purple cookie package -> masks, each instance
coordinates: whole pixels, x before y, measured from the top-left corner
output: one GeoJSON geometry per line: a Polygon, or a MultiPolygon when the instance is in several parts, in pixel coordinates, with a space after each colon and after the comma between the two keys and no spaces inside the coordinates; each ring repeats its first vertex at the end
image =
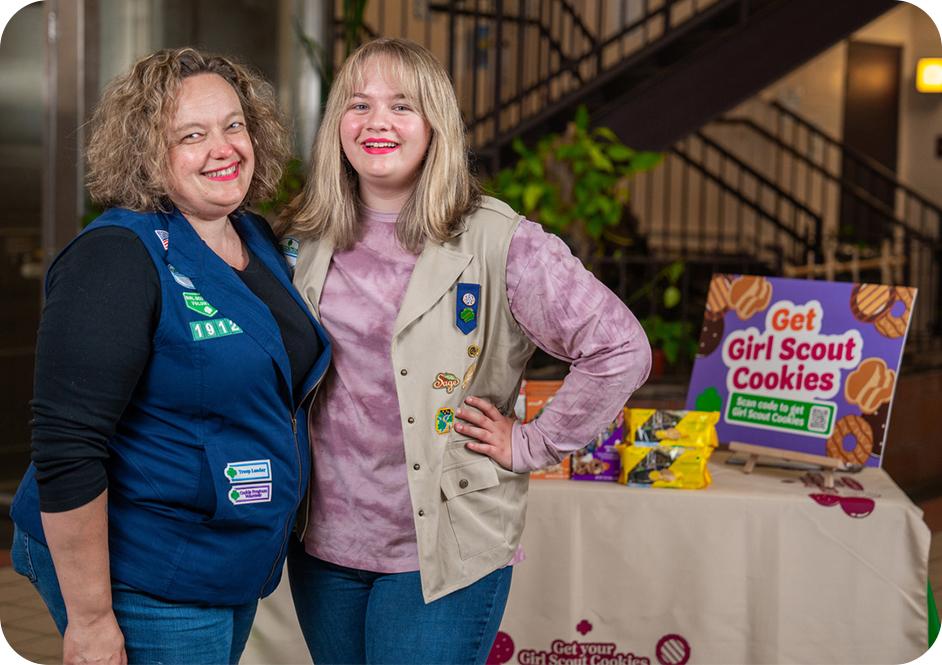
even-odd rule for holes
{"type": "Polygon", "coordinates": [[[623,442],[626,436],[624,416],[623,409],[614,421],[583,449],[572,454],[571,467],[571,479],[576,480],[601,481],[616,482],[619,476],[621,463],[619,454],[615,446],[623,442]]]}

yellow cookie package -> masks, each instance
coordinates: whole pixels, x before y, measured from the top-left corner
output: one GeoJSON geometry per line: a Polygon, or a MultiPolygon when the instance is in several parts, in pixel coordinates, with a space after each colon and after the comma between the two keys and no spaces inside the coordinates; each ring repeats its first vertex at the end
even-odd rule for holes
{"type": "Polygon", "coordinates": [[[632,486],[701,489],[707,487],[711,482],[707,461],[718,443],[716,428],[720,413],[714,412],[625,408],[625,421],[630,431],[625,443],[616,446],[621,459],[621,471],[618,482],[632,486]]]}

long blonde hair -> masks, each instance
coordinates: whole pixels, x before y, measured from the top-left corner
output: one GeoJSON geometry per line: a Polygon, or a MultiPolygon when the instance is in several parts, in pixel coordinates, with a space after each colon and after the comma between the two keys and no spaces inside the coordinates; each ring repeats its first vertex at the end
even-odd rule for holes
{"type": "Polygon", "coordinates": [[[411,41],[400,39],[377,39],[361,46],[349,56],[336,76],[328,98],[324,115],[312,149],[311,170],[302,192],[289,205],[283,217],[283,227],[296,235],[330,239],[338,249],[350,249],[358,238],[358,177],[344,155],[340,139],[340,123],[352,96],[359,89],[366,66],[372,59],[382,59],[431,129],[430,144],[413,192],[399,214],[396,230],[400,245],[417,253],[427,240],[443,242],[452,237],[463,216],[474,209],[480,201],[480,188],[469,169],[465,130],[454,89],[445,69],[427,49],[411,41]]]}
{"type": "Polygon", "coordinates": [[[113,79],[107,87],[91,119],[91,132],[87,150],[87,185],[92,201],[108,206],[118,206],[140,211],[167,209],[167,183],[169,179],[169,146],[167,130],[176,109],[177,98],[184,79],[198,74],[213,73],[227,81],[237,94],[244,114],[255,157],[254,173],[244,203],[272,197],[276,192],[285,162],[290,154],[290,142],[270,85],[246,67],[224,57],[205,54],[193,48],[185,47],[158,51],[137,61],[128,72],[113,79]]]}

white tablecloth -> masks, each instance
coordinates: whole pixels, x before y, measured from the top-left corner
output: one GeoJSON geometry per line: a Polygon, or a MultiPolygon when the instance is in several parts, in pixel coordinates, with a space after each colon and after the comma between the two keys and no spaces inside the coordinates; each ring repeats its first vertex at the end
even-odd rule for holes
{"type": "MultiPolygon", "coordinates": [[[[679,665],[686,663],[900,663],[924,653],[927,641],[927,566],[930,535],[919,511],[881,469],[867,469],[851,477],[838,473],[837,494],[828,499],[812,473],[759,466],[751,475],[742,474],[741,467],[723,464],[726,455],[718,454],[710,466],[714,484],[700,491],[629,488],[607,483],[564,481],[532,481],[524,544],[527,560],[515,568],[510,598],[498,641],[503,649],[497,661],[525,665],[679,665]]],[[[286,579],[274,596],[262,602],[243,663],[287,663],[310,662],[293,615],[286,579]]]]}

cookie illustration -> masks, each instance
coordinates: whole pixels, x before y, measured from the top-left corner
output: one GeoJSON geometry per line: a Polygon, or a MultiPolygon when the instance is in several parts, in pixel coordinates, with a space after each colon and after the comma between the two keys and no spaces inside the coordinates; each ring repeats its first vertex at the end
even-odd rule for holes
{"type": "Polygon", "coordinates": [[[889,413],[890,403],[886,402],[879,407],[874,413],[868,414],[864,414],[863,417],[870,426],[873,436],[873,444],[871,452],[871,456],[880,457],[882,454],[882,446],[885,439],[889,413]]]}
{"type": "Polygon", "coordinates": [[[849,374],[845,382],[844,392],[847,403],[859,405],[863,414],[872,414],[883,404],[889,402],[892,397],[896,378],[894,371],[889,369],[882,358],[872,357],[863,360],[857,368],[849,374]]]}
{"type": "Polygon", "coordinates": [[[871,428],[867,421],[860,415],[847,415],[838,420],[831,436],[826,441],[826,452],[828,456],[842,460],[849,464],[864,464],[871,454],[873,442],[873,436],[871,428]],[[845,437],[849,437],[854,444],[852,449],[848,450],[844,442],[845,437]]]}
{"type": "Polygon", "coordinates": [[[513,641],[509,634],[499,631],[497,634],[493,645],[486,661],[486,665],[503,665],[511,660],[515,650],[515,646],[513,641]]]}
{"type": "Polygon", "coordinates": [[[887,312],[895,300],[895,294],[893,288],[885,285],[865,284],[857,284],[852,291],[850,303],[850,309],[857,320],[867,323],[872,322],[887,312]]]}
{"type": "Polygon", "coordinates": [[[572,473],[575,475],[599,475],[609,468],[609,464],[601,460],[592,458],[590,454],[583,457],[574,456],[572,460],[572,473]]]}
{"type": "Polygon", "coordinates": [[[731,306],[730,301],[731,280],[726,274],[714,274],[710,282],[708,290],[705,317],[712,320],[718,319],[722,319],[725,314],[731,306]]]}
{"type": "Polygon", "coordinates": [[[772,286],[765,278],[757,276],[741,276],[732,283],[730,294],[730,302],[738,317],[742,320],[748,320],[757,313],[768,307],[772,294],[772,286]]]}
{"type": "Polygon", "coordinates": [[[697,350],[697,355],[701,357],[708,356],[716,350],[722,341],[725,325],[723,318],[711,319],[707,314],[704,318],[697,350]]]}
{"type": "Polygon", "coordinates": [[[895,303],[874,321],[874,325],[881,334],[889,338],[898,338],[905,334],[908,324],[915,297],[915,289],[910,287],[894,287],[894,291],[897,301],[902,303],[902,311],[898,312],[899,306],[895,303]]]}

